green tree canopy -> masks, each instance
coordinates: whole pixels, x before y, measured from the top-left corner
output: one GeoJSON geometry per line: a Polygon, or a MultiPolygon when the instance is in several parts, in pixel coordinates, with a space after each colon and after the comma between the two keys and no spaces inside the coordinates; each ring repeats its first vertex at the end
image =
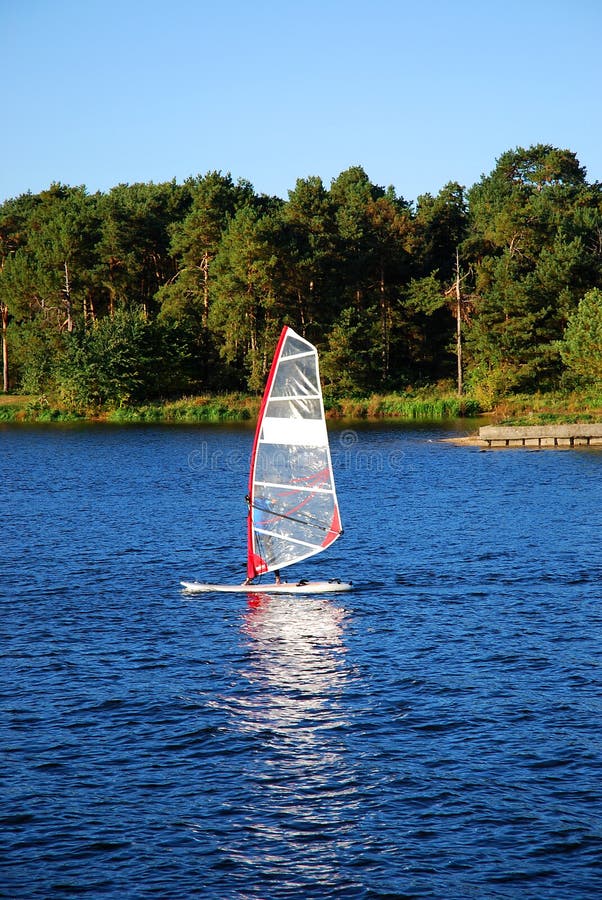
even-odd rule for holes
{"type": "Polygon", "coordinates": [[[466,311],[461,332],[468,385],[489,381],[506,391],[558,384],[569,358],[559,343],[583,296],[602,287],[602,184],[587,184],[585,171],[572,151],[541,144],[502,153],[493,171],[467,190],[452,180],[435,196],[421,194],[414,208],[393,190],[373,183],[361,166],[352,166],[333,179],[328,189],[317,175],[299,179],[286,200],[257,194],[250,183],[215,171],[178,183],[119,185],[104,194],[89,195],[84,188],[56,184],[36,195],[28,194],[0,204],[0,305],[5,383],[49,392],[64,360],[72,378],[79,364],[87,377],[117,353],[115,329],[123,331],[139,359],[139,368],[113,364],[124,387],[91,391],[120,403],[145,391],[175,390],[172,371],[185,389],[261,388],[280,326],[290,323],[322,349],[329,381],[338,377],[359,391],[401,389],[408,385],[455,377],[457,339],[453,289],[458,255],[466,311]],[[151,345],[157,367],[170,365],[153,386],[145,354],[151,345]],[[134,370],[141,372],[140,388],[132,379],[134,370]]]}
{"type": "Polygon", "coordinates": [[[562,358],[570,371],[586,382],[602,384],[602,289],[593,289],[587,293],[580,302],[576,310],[569,318],[560,347],[562,358]]]}
{"type": "Polygon", "coordinates": [[[119,406],[167,395],[176,387],[181,387],[180,373],[185,351],[172,327],[149,321],[141,310],[117,310],[113,317],[105,317],[90,328],[79,328],[67,338],[63,355],[55,366],[54,376],[59,393],[76,407],[91,408],[107,405],[119,406]]]}
{"type": "Polygon", "coordinates": [[[161,304],[161,315],[179,321],[187,317],[198,327],[206,327],[208,322],[210,289],[210,266],[217,253],[223,233],[237,210],[253,202],[254,194],[251,184],[241,180],[235,185],[230,175],[214,171],[203,177],[188,180],[185,187],[190,194],[190,206],[184,218],[173,221],[169,227],[171,239],[170,251],[177,264],[175,275],[159,288],[157,296],[161,304]]]}
{"type": "Polygon", "coordinates": [[[528,389],[553,382],[560,374],[561,363],[557,348],[557,340],[583,292],[600,276],[600,256],[595,229],[599,232],[599,218],[602,193],[586,184],[584,171],[573,153],[546,145],[537,145],[527,150],[521,148],[502,154],[494,171],[468,191],[471,233],[465,244],[472,257],[475,313],[469,335],[470,359],[481,368],[503,371],[505,389],[528,389]]]}

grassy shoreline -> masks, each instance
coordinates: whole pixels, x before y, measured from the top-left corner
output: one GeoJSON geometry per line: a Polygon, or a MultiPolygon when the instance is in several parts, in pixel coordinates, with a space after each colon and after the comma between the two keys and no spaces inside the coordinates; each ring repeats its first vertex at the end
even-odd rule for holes
{"type": "MultiPolygon", "coordinates": [[[[602,421],[602,393],[598,391],[566,394],[547,394],[523,395],[507,398],[491,410],[482,409],[476,400],[469,397],[458,398],[455,394],[434,388],[406,392],[402,394],[375,394],[365,398],[325,399],[327,418],[336,419],[376,421],[386,419],[396,419],[402,421],[431,420],[441,421],[467,417],[474,418],[486,415],[491,422],[520,425],[602,421]]],[[[48,423],[91,422],[115,424],[140,423],[163,424],[201,424],[255,421],[259,410],[260,398],[241,394],[206,395],[104,410],[78,410],[52,403],[45,398],[19,395],[0,395],[0,423],[48,423]]]]}
{"type": "MultiPolygon", "coordinates": [[[[115,409],[79,410],[51,403],[45,398],[6,396],[0,398],[0,422],[45,423],[80,422],[180,424],[242,422],[257,419],[261,398],[238,394],[207,396],[189,397],[171,401],[153,402],[115,409]]],[[[338,399],[324,402],[328,419],[375,420],[389,418],[408,420],[431,419],[437,420],[479,415],[481,410],[475,401],[450,395],[420,392],[415,394],[393,395],[375,395],[365,398],[338,399]]]]}

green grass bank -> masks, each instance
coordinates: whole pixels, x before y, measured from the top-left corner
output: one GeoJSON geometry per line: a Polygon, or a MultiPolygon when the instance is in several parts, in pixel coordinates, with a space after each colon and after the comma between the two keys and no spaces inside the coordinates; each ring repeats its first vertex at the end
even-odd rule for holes
{"type": "MultiPolygon", "coordinates": [[[[518,395],[506,398],[491,409],[483,409],[477,400],[468,396],[460,398],[451,391],[435,388],[423,388],[394,394],[376,394],[363,398],[325,398],[326,415],[331,419],[379,420],[383,419],[414,420],[443,420],[486,415],[491,423],[525,425],[602,421],[602,389],[591,389],[582,392],[518,395]]],[[[107,409],[81,410],[54,403],[46,398],[17,395],[0,395],[0,423],[63,423],[85,421],[114,423],[199,424],[254,421],[258,413],[261,398],[240,394],[227,394],[216,396],[200,396],[107,409]]]]}

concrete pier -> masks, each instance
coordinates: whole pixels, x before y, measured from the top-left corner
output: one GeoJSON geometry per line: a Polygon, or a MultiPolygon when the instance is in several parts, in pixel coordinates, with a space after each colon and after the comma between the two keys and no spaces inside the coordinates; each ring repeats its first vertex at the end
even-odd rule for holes
{"type": "Polygon", "coordinates": [[[513,447],[548,448],[568,448],[572,447],[602,445],[602,423],[588,424],[565,424],[534,426],[484,426],[479,429],[479,443],[483,446],[490,448],[513,447]]]}

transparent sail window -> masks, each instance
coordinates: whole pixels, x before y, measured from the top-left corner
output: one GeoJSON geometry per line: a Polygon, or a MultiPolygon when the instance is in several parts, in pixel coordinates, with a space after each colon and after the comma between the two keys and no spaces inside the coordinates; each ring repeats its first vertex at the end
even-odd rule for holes
{"type": "Polygon", "coordinates": [[[322,414],[321,409],[321,404],[319,398],[298,398],[276,399],[270,400],[266,407],[266,416],[277,418],[289,418],[320,419],[322,414]]]}

